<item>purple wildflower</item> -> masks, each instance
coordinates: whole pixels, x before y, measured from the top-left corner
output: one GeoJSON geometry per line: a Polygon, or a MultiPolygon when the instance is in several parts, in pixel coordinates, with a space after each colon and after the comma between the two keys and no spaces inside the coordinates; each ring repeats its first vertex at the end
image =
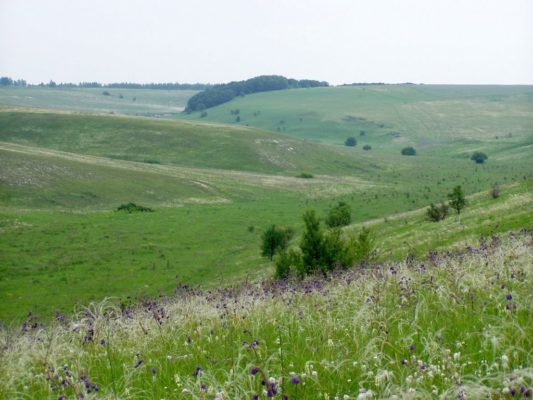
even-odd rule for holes
{"type": "Polygon", "coordinates": [[[192,374],[192,376],[196,377],[201,373],[202,369],[203,368],[199,365],[198,365],[195,370],[192,374]]]}
{"type": "Polygon", "coordinates": [[[255,367],[252,367],[250,371],[250,374],[254,376],[259,372],[259,368],[255,367]]]}
{"type": "Polygon", "coordinates": [[[295,384],[296,385],[300,383],[300,379],[296,376],[292,376],[291,379],[291,383],[295,384]]]}

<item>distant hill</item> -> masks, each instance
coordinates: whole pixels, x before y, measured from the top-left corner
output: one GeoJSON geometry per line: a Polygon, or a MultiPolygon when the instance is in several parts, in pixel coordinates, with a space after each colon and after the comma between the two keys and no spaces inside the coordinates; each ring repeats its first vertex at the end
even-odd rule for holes
{"type": "Polygon", "coordinates": [[[323,82],[314,80],[301,80],[289,79],[282,76],[272,75],[265,75],[256,77],[243,81],[238,81],[212,86],[190,98],[187,104],[186,111],[188,112],[201,111],[230,101],[236,97],[245,95],[255,93],[294,88],[304,88],[330,86],[327,82],[323,82]]]}

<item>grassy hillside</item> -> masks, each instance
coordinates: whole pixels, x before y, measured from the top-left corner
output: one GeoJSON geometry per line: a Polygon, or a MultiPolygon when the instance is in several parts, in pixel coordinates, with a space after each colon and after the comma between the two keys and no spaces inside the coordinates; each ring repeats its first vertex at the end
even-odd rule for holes
{"type": "Polygon", "coordinates": [[[364,168],[376,169],[359,159],[353,157],[344,149],[334,149],[272,133],[251,128],[189,122],[123,117],[44,112],[18,111],[3,108],[0,112],[0,141],[32,145],[70,152],[143,162],[209,168],[216,168],[274,173],[294,173],[310,170],[317,173],[334,172],[347,174],[364,168]]]}
{"type": "Polygon", "coordinates": [[[112,113],[168,118],[174,116],[183,111],[189,98],[198,91],[186,90],[167,90],[133,89],[89,88],[79,88],[17,87],[0,87],[0,105],[6,105],[41,108],[103,113],[112,113]],[[110,95],[102,95],[103,91],[110,95]]]}
{"type": "MultiPolygon", "coordinates": [[[[511,149],[522,158],[530,152],[533,139],[533,86],[464,86],[442,85],[385,85],[304,89],[263,93],[241,97],[223,105],[208,110],[203,120],[236,124],[235,110],[239,110],[239,125],[248,125],[279,132],[295,137],[316,140],[326,143],[342,145],[347,137],[354,136],[358,142],[356,150],[359,154],[363,145],[371,145],[373,152],[399,154],[401,147],[412,145],[422,154],[426,155],[451,157],[459,159],[467,157],[474,150],[485,151],[489,156],[504,157],[504,153],[511,149]]],[[[200,113],[194,113],[186,117],[200,119],[200,113]]]]}
{"type": "Polygon", "coordinates": [[[0,397],[5,398],[63,398],[151,399],[174,398],[213,399],[343,399],[404,398],[408,399],[451,398],[499,399],[531,397],[533,386],[531,356],[533,345],[533,302],[531,294],[533,263],[530,233],[516,232],[477,246],[462,248],[459,253],[445,252],[434,254],[430,262],[388,263],[377,268],[354,270],[334,275],[327,280],[316,278],[301,282],[281,282],[202,291],[179,286],[173,296],[145,302],[137,307],[118,308],[104,302],[92,305],[71,319],[60,315],[55,323],[43,327],[31,316],[19,330],[0,330],[0,397]]]}

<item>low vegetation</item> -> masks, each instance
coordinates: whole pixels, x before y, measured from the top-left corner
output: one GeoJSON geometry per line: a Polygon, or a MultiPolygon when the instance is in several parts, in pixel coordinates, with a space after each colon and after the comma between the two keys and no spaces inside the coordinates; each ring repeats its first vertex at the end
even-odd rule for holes
{"type": "Polygon", "coordinates": [[[309,400],[320,399],[422,398],[526,398],[532,395],[533,385],[530,349],[533,345],[531,282],[533,278],[532,237],[530,232],[522,231],[482,239],[477,246],[470,245],[453,251],[431,252],[425,261],[388,262],[372,267],[332,273],[325,279],[315,275],[302,281],[287,280],[205,290],[178,285],[173,295],[146,301],[136,306],[117,307],[107,302],[93,304],[71,317],[58,314],[55,322],[43,326],[31,316],[20,328],[0,330],[0,398],[94,398],[119,399],[206,398],[219,400],[264,398],[309,400]]]}
{"type": "Polygon", "coordinates": [[[140,205],[135,204],[135,203],[130,202],[120,205],[117,209],[117,211],[125,211],[129,213],[138,212],[153,212],[153,209],[151,208],[140,205]]]}
{"type": "Polygon", "coordinates": [[[483,164],[488,158],[488,157],[485,153],[477,151],[473,153],[471,157],[471,160],[478,164],[483,164]]]}
{"type": "Polygon", "coordinates": [[[403,155],[408,156],[412,156],[416,155],[416,150],[411,146],[407,147],[402,148],[401,153],[403,155]]]}

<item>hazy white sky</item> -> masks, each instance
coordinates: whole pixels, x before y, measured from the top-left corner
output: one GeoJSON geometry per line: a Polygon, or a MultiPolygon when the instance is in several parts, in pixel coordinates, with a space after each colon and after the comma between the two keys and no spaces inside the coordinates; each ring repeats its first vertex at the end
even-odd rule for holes
{"type": "Polygon", "coordinates": [[[357,82],[494,83],[533,83],[533,0],[248,0],[0,0],[0,75],[26,79],[35,83],[52,79],[58,82],[98,81],[103,82],[222,82],[245,79],[262,74],[280,74],[288,77],[326,80],[333,84],[357,82]]]}

